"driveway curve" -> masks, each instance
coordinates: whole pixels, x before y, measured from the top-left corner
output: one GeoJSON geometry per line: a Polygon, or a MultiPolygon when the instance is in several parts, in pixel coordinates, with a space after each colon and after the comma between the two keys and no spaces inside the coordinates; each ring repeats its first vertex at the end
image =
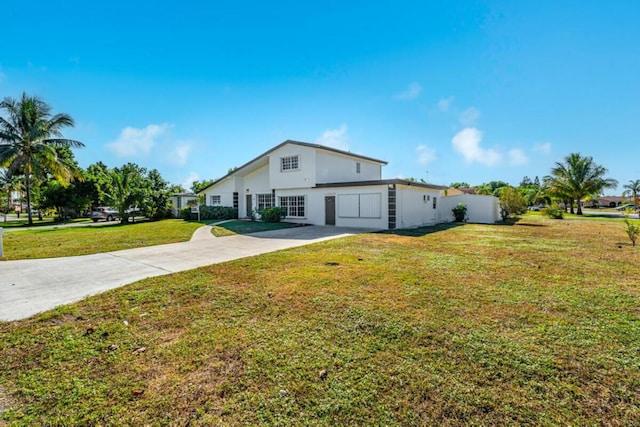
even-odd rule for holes
{"type": "Polygon", "coordinates": [[[216,238],[211,234],[210,225],[198,228],[189,242],[184,242],[74,257],[8,261],[0,262],[0,321],[9,321],[23,319],[58,306],[75,302],[87,297],[146,278],[163,275],[242,258],[370,231],[364,229],[315,226],[298,227],[257,233],[249,235],[238,235],[216,238]]]}

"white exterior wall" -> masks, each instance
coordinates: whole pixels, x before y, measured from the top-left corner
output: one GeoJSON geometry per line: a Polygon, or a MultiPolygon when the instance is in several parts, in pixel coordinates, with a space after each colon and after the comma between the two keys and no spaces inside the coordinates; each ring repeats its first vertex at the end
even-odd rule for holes
{"type": "Polygon", "coordinates": [[[318,225],[325,225],[325,196],[335,196],[335,225],[341,227],[355,227],[375,229],[388,229],[388,192],[386,184],[377,186],[297,189],[276,190],[276,204],[280,206],[280,196],[305,196],[305,218],[286,217],[286,221],[291,222],[318,225]],[[345,204],[353,203],[354,196],[358,198],[356,202],[355,211],[345,204]],[[372,215],[372,213],[378,214],[374,217],[362,217],[358,215],[372,215]],[[375,200],[375,207],[371,202],[375,200]],[[359,203],[363,205],[361,210],[359,203]]]}
{"type": "Polygon", "coordinates": [[[221,196],[221,206],[233,207],[233,194],[236,190],[236,186],[242,183],[242,178],[231,177],[217,184],[217,185],[206,190],[205,194],[206,196],[205,205],[210,205],[211,196],[216,195],[221,196]]]}
{"type": "Polygon", "coordinates": [[[438,213],[438,204],[440,203],[439,190],[435,190],[412,186],[396,185],[396,228],[408,228],[434,224],[439,222],[438,213]],[[433,208],[433,197],[437,198],[436,205],[436,209],[433,208]]]}
{"type": "Polygon", "coordinates": [[[288,144],[269,154],[268,179],[269,187],[277,189],[282,188],[286,189],[293,188],[309,188],[315,186],[316,166],[316,151],[314,148],[290,144],[288,144]],[[298,156],[299,167],[297,170],[285,171],[281,171],[281,159],[284,157],[294,156],[298,156]]]}
{"type": "Polygon", "coordinates": [[[381,165],[367,160],[350,157],[339,154],[318,150],[316,156],[316,183],[329,183],[358,181],[381,180],[381,165]],[[356,164],[360,163],[360,173],[357,173],[356,164]]]}
{"type": "Polygon", "coordinates": [[[247,195],[251,195],[252,200],[251,202],[252,210],[255,210],[257,206],[257,194],[267,194],[272,192],[269,183],[269,166],[267,165],[245,176],[243,182],[245,186],[238,191],[239,195],[239,217],[241,218],[248,217],[246,202],[247,195]]]}
{"type": "Polygon", "coordinates": [[[492,224],[500,220],[499,201],[496,197],[489,195],[478,195],[465,194],[461,195],[446,196],[440,198],[440,213],[441,221],[448,222],[453,222],[454,220],[452,209],[460,202],[464,203],[467,207],[467,212],[468,222],[475,223],[481,223],[492,224]]]}
{"type": "Polygon", "coordinates": [[[336,212],[336,226],[345,227],[356,227],[376,229],[388,229],[388,189],[386,185],[374,185],[376,186],[350,187],[346,187],[323,189],[317,189],[322,192],[321,196],[322,202],[322,224],[324,224],[324,216],[325,212],[324,201],[324,197],[332,195],[336,197],[336,202],[335,206],[336,212]]]}

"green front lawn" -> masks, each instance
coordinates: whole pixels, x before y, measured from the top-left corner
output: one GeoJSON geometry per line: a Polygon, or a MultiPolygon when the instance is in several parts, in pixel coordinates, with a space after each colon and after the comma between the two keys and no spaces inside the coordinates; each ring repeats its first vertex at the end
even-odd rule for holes
{"type": "Polygon", "coordinates": [[[248,234],[265,231],[275,230],[299,226],[300,225],[285,222],[277,223],[270,223],[254,221],[246,221],[234,220],[217,225],[212,227],[212,233],[217,237],[221,237],[238,234],[248,234]]]}
{"type": "Polygon", "coordinates": [[[92,254],[175,242],[188,241],[194,232],[202,224],[194,223],[189,223],[182,220],[172,219],[154,222],[132,223],[126,225],[116,224],[107,226],[46,228],[31,230],[7,232],[3,234],[4,246],[4,255],[0,260],[9,260],[60,257],[92,254]]]}
{"type": "Polygon", "coordinates": [[[410,233],[363,234],[142,281],[26,320],[0,324],[0,419],[15,425],[623,425],[636,425],[640,417],[640,248],[631,247],[620,224],[589,221],[556,221],[528,217],[513,225],[465,225],[414,230],[410,233]]]}
{"type": "Polygon", "coordinates": [[[32,216],[32,225],[28,226],[28,220],[27,216],[23,214],[19,219],[13,219],[4,221],[4,215],[0,213],[0,227],[5,228],[5,231],[28,227],[33,227],[52,226],[73,223],[90,222],[90,218],[79,218],[68,220],[62,222],[58,221],[53,217],[44,217],[40,221],[37,216],[32,216]]]}

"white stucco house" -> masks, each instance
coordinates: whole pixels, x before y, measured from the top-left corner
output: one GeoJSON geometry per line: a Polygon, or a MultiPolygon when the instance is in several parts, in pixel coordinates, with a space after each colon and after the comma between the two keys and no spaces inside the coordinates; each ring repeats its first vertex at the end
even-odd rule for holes
{"type": "Polygon", "coordinates": [[[187,206],[189,202],[193,201],[197,201],[198,196],[194,193],[177,193],[170,196],[169,199],[171,210],[172,216],[177,217],[181,209],[187,206]]]}
{"type": "MultiPolygon", "coordinates": [[[[407,228],[453,221],[452,207],[458,204],[444,203],[441,194],[448,187],[396,179],[382,179],[382,167],[388,163],[384,161],[316,144],[287,140],[234,170],[197,193],[205,196],[205,204],[235,207],[240,218],[250,218],[253,211],[276,206],[286,209],[286,221],[297,223],[378,229],[407,228]]],[[[478,203],[477,209],[472,208],[473,201],[467,200],[469,220],[473,222],[495,222],[498,218],[497,199],[493,198],[478,203]]]]}

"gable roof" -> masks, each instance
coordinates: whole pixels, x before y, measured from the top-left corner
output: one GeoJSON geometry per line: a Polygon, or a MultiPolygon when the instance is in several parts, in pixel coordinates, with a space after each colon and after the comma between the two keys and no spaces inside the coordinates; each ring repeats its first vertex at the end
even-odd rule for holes
{"type": "Polygon", "coordinates": [[[200,190],[199,193],[204,191],[233,175],[252,166],[259,167],[266,165],[268,155],[286,145],[297,145],[335,153],[359,159],[370,161],[384,165],[386,165],[388,162],[370,157],[357,154],[318,144],[304,142],[292,140],[287,140],[272,148],[246,163],[234,169],[233,171],[218,179],[206,187],[200,190]]]}

